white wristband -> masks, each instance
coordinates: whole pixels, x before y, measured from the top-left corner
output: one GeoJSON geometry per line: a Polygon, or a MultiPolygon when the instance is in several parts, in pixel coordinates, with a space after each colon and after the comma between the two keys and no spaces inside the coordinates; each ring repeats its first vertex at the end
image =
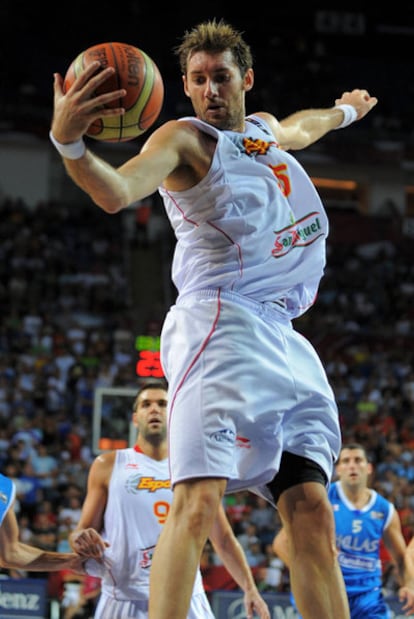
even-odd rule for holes
{"type": "Polygon", "coordinates": [[[84,141],[80,139],[74,142],[67,144],[62,144],[56,140],[51,131],[50,130],[49,135],[51,141],[61,156],[65,158],[75,160],[81,158],[85,154],[86,148],[84,141]]]}
{"type": "Polygon", "coordinates": [[[342,122],[334,129],[340,129],[348,126],[357,120],[357,115],[358,117],[357,111],[353,105],[347,104],[340,104],[335,106],[336,109],[341,109],[344,115],[342,122]]]}

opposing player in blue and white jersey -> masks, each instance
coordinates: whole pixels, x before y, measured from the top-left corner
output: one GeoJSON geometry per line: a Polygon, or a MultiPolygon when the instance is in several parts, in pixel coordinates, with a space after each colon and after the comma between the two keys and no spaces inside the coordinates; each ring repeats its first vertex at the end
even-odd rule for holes
{"type": "Polygon", "coordinates": [[[85,571],[83,567],[84,559],[77,554],[49,551],[21,542],[19,538],[19,526],[14,510],[14,505],[16,493],[15,483],[8,477],[0,474],[0,566],[4,568],[15,568],[28,571],[44,572],[66,570],[70,570],[84,575],[85,571]]]}
{"type": "MultiPolygon", "coordinates": [[[[406,559],[407,547],[402,532],[400,518],[393,504],[367,485],[373,469],[365,449],[361,444],[354,443],[343,446],[336,466],[337,480],[331,484],[328,494],[333,510],[336,534],[336,544],[339,562],[344,579],[351,613],[351,619],[390,619],[392,615],[385,601],[383,593],[383,573],[380,555],[380,547],[382,540],[396,566],[400,585],[399,596],[404,612],[408,615],[414,614],[414,565],[410,566],[406,559]]],[[[273,549],[286,564],[290,567],[292,556],[284,529],[280,530],[273,543],[273,549]]]]}
{"type": "MultiPolygon", "coordinates": [[[[134,447],[105,452],[96,458],[90,469],[87,493],[77,527],[70,535],[70,545],[79,553],[94,560],[87,562],[87,571],[102,578],[101,594],[95,613],[95,619],[144,619],[148,618],[149,583],[153,553],[161,531],[167,519],[173,495],[169,477],[167,434],[166,426],[167,390],[163,383],[149,382],[141,386],[134,402],[132,420],[137,430],[137,438],[134,447]]],[[[243,551],[231,528],[222,506],[217,515],[210,537],[215,549],[230,573],[243,591],[246,615],[250,619],[255,615],[261,619],[270,619],[269,609],[260,595],[243,551]]],[[[187,619],[215,619],[204,589],[200,571],[197,570],[187,619]]]]}
{"type": "MultiPolygon", "coordinates": [[[[186,619],[195,576],[201,554],[225,492],[252,488],[276,506],[288,533],[299,545],[293,585],[299,608],[306,619],[348,619],[349,613],[344,584],[334,550],[334,524],[326,490],[341,443],[337,406],[325,372],[313,346],[292,328],[292,322],[314,303],[325,267],[328,218],[316,189],[298,160],[286,151],[305,148],[329,132],[363,119],[378,102],[362,87],[343,92],[330,107],[299,111],[280,121],[271,112],[246,113],[246,95],[254,86],[253,56],[241,33],[224,21],[208,20],[187,31],[177,49],[185,94],[190,98],[195,115],[165,122],[150,135],[139,152],[117,168],[96,155],[82,141],[89,125],[103,115],[124,114],[123,108],[106,109],[104,104],[123,96],[123,89],[96,96],[98,88],[114,71],[91,62],[64,94],[62,75],[54,74],[54,111],[50,135],[72,180],[106,213],[116,213],[158,190],[177,239],[171,273],[179,295],[166,317],[161,334],[162,365],[169,384],[169,455],[174,499],[153,558],[149,612],[150,619],[186,619]]],[[[277,56],[271,59],[271,70],[279,71],[277,56]]]]}

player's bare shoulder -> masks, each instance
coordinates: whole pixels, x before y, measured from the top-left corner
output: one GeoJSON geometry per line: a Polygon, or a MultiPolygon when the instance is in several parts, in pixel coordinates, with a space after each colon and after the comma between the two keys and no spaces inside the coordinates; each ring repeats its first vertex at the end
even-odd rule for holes
{"type": "Polygon", "coordinates": [[[209,170],[216,146],[217,140],[201,130],[190,121],[184,120],[178,121],[169,121],[163,126],[170,135],[164,134],[165,137],[173,141],[180,154],[180,164],[168,177],[163,184],[168,190],[175,191],[183,191],[192,187],[200,182],[205,176],[209,170]]]}
{"type": "Polygon", "coordinates": [[[278,143],[280,143],[282,139],[282,134],[283,134],[281,126],[279,122],[274,115],[267,112],[256,112],[254,115],[264,120],[272,132],[278,143]]]}
{"type": "Polygon", "coordinates": [[[103,452],[96,457],[92,464],[90,469],[89,478],[93,480],[98,480],[107,482],[111,475],[113,468],[116,456],[116,451],[112,450],[112,451],[103,452]]]}
{"type": "Polygon", "coordinates": [[[152,133],[144,145],[142,150],[148,149],[148,145],[152,147],[154,142],[157,143],[161,142],[167,149],[170,143],[176,146],[185,147],[186,143],[191,148],[192,144],[197,141],[198,137],[202,132],[191,121],[184,120],[170,120],[165,122],[152,133]]]}

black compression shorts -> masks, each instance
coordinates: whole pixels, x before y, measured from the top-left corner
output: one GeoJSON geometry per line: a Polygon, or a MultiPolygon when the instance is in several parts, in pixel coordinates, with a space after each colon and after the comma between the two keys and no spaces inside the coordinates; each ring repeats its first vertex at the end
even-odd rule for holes
{"type": "Polygon", "coordinates": [[[276,505],[281,494],[290,487],[306,482],[317,482],[326,486],[328,481],[326,474],[320,466],[315,462],[307,458],[287,452],[283,452],[279,469],[279,471],[271,482],[267,484],[276,505]]]}

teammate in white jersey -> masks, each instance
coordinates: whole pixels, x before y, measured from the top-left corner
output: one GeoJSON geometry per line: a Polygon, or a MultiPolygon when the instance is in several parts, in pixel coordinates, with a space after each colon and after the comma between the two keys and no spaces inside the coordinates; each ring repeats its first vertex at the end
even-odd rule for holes
{"type": "MultiPolygon", "coordinates": [[[[92,464],[88,479],[88,488],[80,519],[75,530],[70,534],[70,544],[81,556],[94,558],[97,562],[87,562],[87,571],[102,577],[102,590],[94,619],[143,619],[148,616],[149,582],[152,557],[159,535],[166,521],[173,495],[170,484],[167,451],[167,389],[161,384],[149,381],[140,388],[134,403],[132,420],[137,429],[137,439],[134,447],[107,452],[98,456],[92,464]]],[[[271,619],[268,607],[259,593],[243,551],[228,521],[221,505],[209,536],[216,551],[235,580],[244,592],[244,600],[247,617],[252,618],[255,611],[261,619],[271,619]]],[[[198,569],[187,619],[215,619],[203,586],[201,573],[198,569]]]]}
{"type": "Polygon", "coordinates": [[[117,169],[95,155],[82,141],[90,124],[103,115],[123,114],[123,109],[102,110],[101,105],[125,94],[122,89],[94,98],[95,90],[113,73],[110,67],[98,72],[99,62],[89,64],[64,95],[62,75],[54,74],[54,111],[50,135],[72,180],[106,213],[116,213],[159,189],[177,239],[171,273],[179,295],[167,316],[161,334],[162,365],[169,384],[169,452],[174,500],[156,550],[151,572],[150,619],[184,619],[188,611],[194,579],[202,551],[224,493],[250,487],[276,505],[288,534],[296,539],[292,585],[300,612],[307,619],[345,619],[349,614],[344,586],[335,551],[333,518],[325,488],[341,445],[337,408],[322,365],[312,345],[292,329],[291,319],[302,314],[314,302],[325,265],[325,246],[328,229],[327,216],[311,180],[293,156],[285,151],[305,148],[329,132],[361,119],[378,103],[364,88],[342,93],[332,107],[299,111],[280,121],[265,111],[246,116],[246,95],[254,86],[252,54],[241,34],[229,24],[213,20],[199,24],[185,34],[176,51],[181,66],[185,94],[190,98],[196,116],[169,121],[153,131],[139,152],[117,169]]]}
{"type": "MultiPolygon", "coordinates": [[[[382,583],[383,573],[380,552],[381,541],[383,541],[396,568],[400,587],[398,594],[402,605],[402,611],[407,615],[414,615],[414,564],[409,559],[410,551],[406,544],[402,531],[400,517],[393,504],[368,486],[368,480],[373,471],[373,467],[363,446],[357,443],[351,443],[343,446],[336,467],[337,479],[330,486],[328,494],[334,513],[337,549],[350,607],[351,619],[391,619],[391,613],[383,594],[382,583]]],[[[290,545],[283,527],[273,540],[273,549],[286,565],[290,566],[290,545]]]]}

